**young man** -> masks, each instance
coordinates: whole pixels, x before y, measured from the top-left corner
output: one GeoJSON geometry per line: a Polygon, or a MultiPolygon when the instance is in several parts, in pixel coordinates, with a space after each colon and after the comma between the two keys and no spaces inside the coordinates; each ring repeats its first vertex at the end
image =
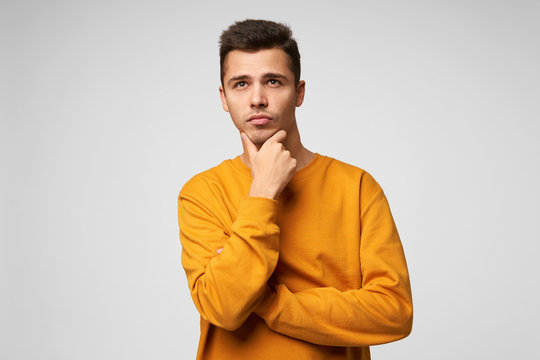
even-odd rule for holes
{"type": "Polygon", "coordinates": [[[220,44],[222,85],[219,89],[224,110],[228,112],[240,133],[244,151],[241,155],[195,176],[185,184],[179,195],[179,218],[182,258],[193,300],[201,316],[201,334],[197,359],[370,359],[369,346],[401,339],[410,333],[412,322],[412,303],[407,267],[400,240],[382,189],[368,173],[358,168],[310,151],[301,144],[294,109],[303,103],[305,83],[300,80],[300,54],[289,28],[281,24],[260,20],[247,20],[234,24],[222,34],[220,44]]]}

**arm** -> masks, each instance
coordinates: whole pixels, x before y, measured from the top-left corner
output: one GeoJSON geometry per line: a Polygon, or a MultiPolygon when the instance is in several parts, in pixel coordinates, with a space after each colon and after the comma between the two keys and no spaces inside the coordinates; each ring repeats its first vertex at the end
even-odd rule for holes
{"type": "Polygon", "coordinates": [[[331,287],[315,288],[293,293],[283,284],[278,284],[275,288],[267,287],[265,296],[255,311],[267,324],[274,331],[299,339],[318,344],[336,346],[365,346],[379,344],[397,340],[410,334],[412,323],[412,302],[407,268],[402,246],[386,199],[381,189],[371,185],[369,200],[361,210],[361,240],[360,253],[362,284],[361,288],[342,291],[331,287]]]}
{"type": "Polygon", "coordinates": [[[296,162],[284,148],[282,144],[287,134],[282,130],[270,137],[259,150],[246,135],[242,133],[242,142],[250,163],[253,177],[248,197],[241,200],[238,207],[238,214],[231,227],[231,236],[226,236],[226,231],[214,213],[223,209],[221,204],[210,196],[214,191],[207,186],[191,183],[184,188],[179,197],[179,214],[180,236],[182,244],[182,263],[185,269],[192,297],[196,307],[203,318],[215,325],[232,331],[242,325],[261,299],[264,293],[267,281],[273,272],[279,258],[279,229],[276,223],[277,218],[278,204],[275,200],[293,175],[296,167],[296,162]],[[207,197],[204,203],[200,201],[200,197],[207,197]],[[206,204],[213,204],[210,210],[206,204]]]}
{"type": "Polygon", "coordinates": [[[279,229],[276,224],[277,210],[277,201],[261,198],[245,198],[240,201],[237,217],[231,227],[231,236],[227,236],[223,227],[209,209],[187,192],[179,195],[179,214],[180,236],[182,247],[182,263],[185,270],[193,301],[202,318],[217,326],[230,330],[238,328],[254,309],[264,292],[266,283],[277,263],[279,246],[279,229]],[[218,255],[216,250],[222,247],[223,251],[218,255]]]}

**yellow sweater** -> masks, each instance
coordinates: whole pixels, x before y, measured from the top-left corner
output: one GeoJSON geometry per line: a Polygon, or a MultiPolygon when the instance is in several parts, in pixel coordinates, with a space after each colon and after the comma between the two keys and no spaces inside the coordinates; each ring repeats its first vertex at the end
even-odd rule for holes
{"type": "Polygon", "coordinates": [[[247,197],[251,182],[250,169],[237,157],[195,176],[184,185],[179,196],[179,219],[182,259],[193,301],[201,316],[201,334],[197,359],[280,359],[370,359],[369,346],[397,340],[409,335],[412,324],[412,303],[407,267],[401,243],[384,193],[375,180],[364,170],[316,153],[314,160],[296,173],[277,201],[265,198],[247,197]]]}

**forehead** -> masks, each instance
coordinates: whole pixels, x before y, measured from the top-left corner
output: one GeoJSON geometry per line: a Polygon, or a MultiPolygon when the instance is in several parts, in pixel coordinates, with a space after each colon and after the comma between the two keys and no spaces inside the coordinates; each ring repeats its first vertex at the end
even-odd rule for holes
{"type": "Polygon", "coordinates": [[[224,80],[235,76],[244,75],[248,75],[254,77],[268,73],[278,73],[293,78],[294,74],[290,68],[289,59],[288,55],[283,50],[276,48],[270,49],[263,49],[255,51],[249,51],[234,50],[227,54],[225,61],[225,65],[224,80]]]}

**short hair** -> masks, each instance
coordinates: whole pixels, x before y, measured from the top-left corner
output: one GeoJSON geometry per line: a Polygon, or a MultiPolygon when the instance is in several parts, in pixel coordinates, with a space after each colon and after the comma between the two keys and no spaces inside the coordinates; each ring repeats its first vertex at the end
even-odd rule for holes
{"type": "Polygon", "coordinates": [[[219,42],[220,46],[220,78],[223,86],[225,67],[225,61],[228,53],[234,50],[249,51],[254,51],[264,49],[278,48],[284,51],[289,57],[289,66],[294,75],[296,85],[299,85],[301,68],[300,63],[300,55],[296,41],[292,36],[292,31],[287,25],[266,20],[247,19],[242,21],[237,21],[221,34],[219,42]]]}

